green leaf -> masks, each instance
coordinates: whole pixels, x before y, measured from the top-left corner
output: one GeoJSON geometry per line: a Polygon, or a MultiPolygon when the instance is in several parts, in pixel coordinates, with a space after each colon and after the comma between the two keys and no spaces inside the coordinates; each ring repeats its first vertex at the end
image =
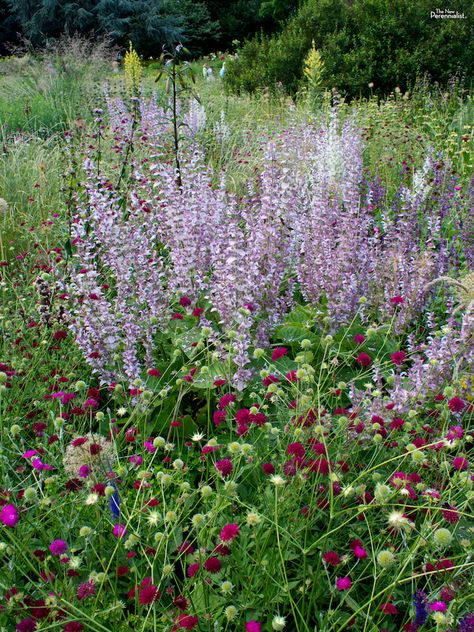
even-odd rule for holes
{"type": "Polygon", "coordinates": [[[305,339],[310,340],[315,345],[319,344],[319,339],[317,335],[312,332],[303,324],[298,324],[295,320],[295,324],[283,325],[275,329],[275,337],[278,339],[288,343],[296,342],[300,342],[305,339]]]}
{"type": "Polygon", "coordinates": [[[64,244],[64,248],[69,258],[70,257],[71,257],[73,253],[72,244],[70,239],[68,239],[64,244]]]}
{"type": "Polygon", "coordinates": [[[302,306],[298,306],[291,312],[285,317],[285,323],[305,323],[312,320],[313,315],[311,308],[306,308],[302,306]]]}
{"type": "Polygon", "coordinates": [[[222,362],[216,362],[208,367],[209,372],[205,374],[201,374],[199,371],[193,378],[193,387],[200,389],[212,389],[214,388],[213,384],[216,379],[225,377],[227,373],[228,368],[226,364],[222,362]]]}

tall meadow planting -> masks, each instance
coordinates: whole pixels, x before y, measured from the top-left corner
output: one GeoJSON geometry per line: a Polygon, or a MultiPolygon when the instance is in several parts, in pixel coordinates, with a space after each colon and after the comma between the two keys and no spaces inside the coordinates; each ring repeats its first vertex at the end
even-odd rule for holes
{"type": "Polygon", "coordinates": [[[474,525],[472,518],[474,377],[473,180],[437,147],[424,148],[420,160],[376,167],[367,131],[374,104],[322,105],[316,113],[293,108],[270,129],[237,130],[254,138],[251,157],[232,144],[235,123],[189,93],[173,91],[174,75],[168,73],[168,89],[151,93],[129,70],[125,86],[118,79],[106,85],[88,130],[67,130],[65,160],[69,161],[67,203],[50,220],[59,224],[57,244],[33,247],[0,261],[0,275],[5,302],[1,308],[0,415],[2,427],[0,518],[0,624],[8,630],[268,631],[468,631],[474,629],[472,596],[474,525]],[[233,159],[246,171],[245,187],[234,178],[233,159]]]}

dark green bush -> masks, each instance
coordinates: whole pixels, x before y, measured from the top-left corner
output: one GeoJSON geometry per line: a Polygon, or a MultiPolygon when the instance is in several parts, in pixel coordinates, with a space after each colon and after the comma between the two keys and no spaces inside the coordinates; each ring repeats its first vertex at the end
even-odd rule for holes
{"type": "Polygon", "coordinates": [[[445,85],[453,76],[463,75],[466,82],[471,83],[474,64],[472,9],[472,0],[446,1],[442,7],[465,15],[465,19],[436,19],[431,17],[431,12],[436,10],[431,0],[316,0],[307,0],[278,36],[269,37],[260,36],[245,43],[240,54],[240,59],[229,68],[227,83],[231,90],[252,91],[281,82],[289,93],[295,93],[301,84],[303,62],[314,38],[325,64],[324,82],[327,88],[335,87],[350,98],[369,93],[368,83],[374,83],[374,90],[380,94],[388,93],[397,86],[403,90],[410,87],[418,77],[428,74],[435,81],[445,85]]]}

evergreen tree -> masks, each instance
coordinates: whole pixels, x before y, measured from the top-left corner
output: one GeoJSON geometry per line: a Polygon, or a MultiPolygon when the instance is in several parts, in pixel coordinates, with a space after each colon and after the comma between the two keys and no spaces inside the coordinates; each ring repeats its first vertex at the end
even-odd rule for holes
{"type": "Polygon", "coordinates": [[[100,32],[109,34],[120,44],[125,45],[130,40],[139,52],[146,55],[158,56],[161,52],[163,46],[170,46],[178,42],[184,36],[183,17],[175,12],[171,3],[166,3],[159,0],[100,0],[97,6],[97,14],[100,32]]]}
{"type": "Polygon", "coordinates": [[[219,39],[218,44],[221,49],[226,49],[231,48],[233,39],[242,42],[254,34],[263,27],[270,27],[265,22],[260,15],[260,10],[261,0],[228,0],[223,11],[222,0],[205,0],[212,20],[219,20],[221,35],[219,39]]]}
{"type": "Polygon", "coordinates": [[[173,9],[177,15],[182,16],[183,26],[183,32],[182,41],[193,56],[198,56],[216,49],[220,43],[221,31],[219,21],[211,19],[210,11],[204,2],[197,2],[194,0],[177,0],[174,5],[173,9]]]}
{"type": "Polygon", "coordinates": [[[79,3],[68,0],[42,0],[38,1],[32,0],[9,0],[10,9],[17,21],[21,26],[23,34],[30,40],[33,45],[43,45],[51,38],[56,38],[64,32],[74,33],[79,32],[84,34],[92,31],[95,26],[96,2],[92,0],[83,0],[79,3]]]}
{"type": "Polygon", "coordinates": [[[10,8],[6,0],[0,0],[0,55],[9,54],[8,45],[17,43],[19,33],[21,29],[10,9],[10,8]]]}
{"type": "Polygon", "coordinates": [[[146,54],[159,54],[163,45],[169,45],[178,41],[183,35],[183,18],[172,9],[173,4],[158,0],[81,0],[77,2],[69,0],[8,0],[9,7],[18,24],[20,24],[24,35],[36,46],[44,45],[50,39],[59,37],[64,32],[73,33],[77,32],[83,35],[96,35],[109,34],[118,43],[125,46],[130,39],[140,52],[146,54]]]}

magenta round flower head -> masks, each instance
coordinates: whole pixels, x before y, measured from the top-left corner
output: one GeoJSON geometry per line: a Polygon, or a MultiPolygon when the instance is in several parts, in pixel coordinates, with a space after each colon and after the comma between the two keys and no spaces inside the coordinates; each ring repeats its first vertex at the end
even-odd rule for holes
{"type": "Polygon", "coordinates": [[[76,594],[79,600],[83,600],[96,594],[96,589],[94,581],[87,581],[80,584],[77,588],[76,594]]]}
{"type": "Polygon", "coordinates": [[[113,533],[116,538],[120,538],[124,536],[126,534],[126,530],[125,525],[118,523],[119,524],[115,524],[113,529],[113,533]]]}
{"type": "Polygon", "coordinates": [[[390,299],[390,303],[394,305],[400,305],[405,303],[404,298],[401,296],[398,295],[391,298],[390,299]]]}
{"type": "Polygon", "coordinates": [[[367,353],[363,352],[356,357],[356,361],[360,366],[364,367],[368,367],[372,363],[372,359],[367,353]]]}
{"type": "Polygon", "coordinates": [[[283,357],[288,354],[288,349],[284,347],[276,347],[272,352],[271,358],[273,362],[283,357]]]}
{"type": "Polygon", "coordinates": [[[83,465],[79,467],[78,473],[81,478],[87,478],[89,475],[91,471],[90,467],[87,465],[83,465]]]}
{"type": "Polygon", "coordinates": [[[237,524],[233,523],[229,523],[224,526],[221,530],[220,535],[220,540],[223,542],[228,542],[234,540],[237,536],[240,530],[240,528],[237,524]]]}
{"type": "Polygon", "coordinates": [[[235,395],[231,394],[227,394],[223,396],[222,396],[219,401],[219,407],[221,410],[228,407],[230,404],[236,401],[236,399],[235,395]]]}
{"type": "Polygon", "coordinates": [[[199,621],[198,617],[193,615],[189,615],[184,613],[179,615],[176,624],[177,628],[187,630],[192,630],[198,625],[199,621]]]}
{"type": "Polygon", "coordinates": [[[224,477],[226,477],[230,475],[232,471],[233,468],[231,460],[227,458],[226,458],[219,460],[215,463],[215,467],[220,474],[224,477]]]}
{"type": "Polygon", "coordinates": [[[275,468],[272,463],[263,463],[262,465],[262,469],[265,474],[270,475],[275,473],[275,468]]]}
{"type": "Polygon", "coordinates": [[[198,562],[196,562],[189,565],[187,571],[188,577],[192,578],[199,570],[200,568],[200,563],[198,562]]]}
{"type": "Polygon", "coordinates": [[[204,563],[204,567],[208,572],[213,573],[218,573],[222,566],[222,564],[218,557],[213,556],[210,556],[204,563]]]}
{"type": "Polygon", "coordinates": [[[366,559],[368,556],[367,552],[364,548],[360,547],[355,547],[353,553],[354,551],[354,555],[359,559],[366,559]]]}
{"type": "Polygon", "coordinates": [[[401,366],[404,362],[406,358],[406,353],[403,351],[397,351],[391,354],[391,359],[392,363],[398,366],[401,366]]]}
{"type": "Polygon", "coordinates": [[[430,611],[431,610],[435,612],[443,612],[443,613],[447,611],[447,604],[443,601],[436,601],[429,604],[430,611]]]}
{"type": "Polygon", "coordinates": [[[261,632],[261,623],[255,620],[251,620],[246,623],[245,628],[246,632],[261,632]]]}
{"type": "Polygon", "coordinates": [[[48,470],[52,470],[55,468],[54,467],[41,461],[42,460],[38,458],[31,460],[31,464],[33,468],[38,470],[41,471],[48,470]]]}
{"type": "Polygon", "coordinates": [[[453,459],[452,464],[455,469],[459,471],[463,471],[468,469],[469,465],[468,461],[465,457],[458,456],[453,459]]]}
{"type": "Polygon", "coordinates": [[[336,586],[337,590],[341,591],[348,590],[351,588],[352,584],[351,578],[347,576],[345,577],[336,579],[336,586]]]}
{"type": "Polygon", "coordinates": [[[49,547],[49,549],[54,556],[59,556],[63,554],[67,551],[68,547],[67,543],[63,540],[59,539],[52,541],[49,547]]]}
{"type": "Polygon", "coordinates": [[[18,511],[15,506],[11,504],[6,504],[8,505],[3,506],[0,512],[0,521],[6,526],[11,528],[15,527],[19,519],[19,515],[18,511]]]}
{"type": "Polygon", "coordinates": [[[462,412],[466,406],[464,401],[461,398],[457,397],[452,397],[448,402],[448,408],[453,412],[462,412]]]}
{"type": "Polygon", "coordinates": [[[34,619],[30,618],[25,618],[18,623],[16,627],[17,632],[32,632],[37,629],[37,623],[34,619]]]}

